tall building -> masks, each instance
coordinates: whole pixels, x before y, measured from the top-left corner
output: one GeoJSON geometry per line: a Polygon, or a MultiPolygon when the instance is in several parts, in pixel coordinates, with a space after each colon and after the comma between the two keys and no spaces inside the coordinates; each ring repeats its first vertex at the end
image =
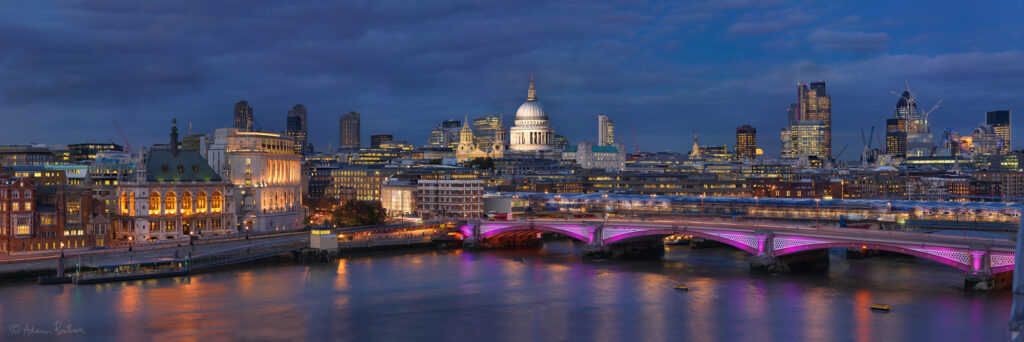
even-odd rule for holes
{"type": "Polygon", "coordinates": [[[898,118],[886,119],[885,148],[886,154],[902,158],[907,156],[907,150],[908,146],[907,139],[906,126],[907,120],[898,118]]]}
{"type": "Polygon", "coordinates": [[[1011,112],[1008,110],[1000,110],[994,111],[986,112],[986,124],[992,127],[1000,141],[999,154],[1009,154],[1012,150],[1011,139],[1012,135],[1011,124],[1011,112]]]}
{"type": "Polygon", "coordinates": [[[239,231],[251,231],[262,232],[298,229],[301,225],[305,213],[301,204],[302,194],[304,190],[301,170],[302,156],[295,152],[295,142],[287,136],[279,133],[247,132],[229,128],[216,129],[206,153],[206,159],[211,167],[218,172],[221,178],[229,182],[237,192],[233,200],[239,231]]]}
{"type": "Polygon", "coordinates": [[[360,148],[360,113],[351,110],[349,113],[341,116],[340,123],[340,141],[339,148],[360,148]]]}
{"type": "Polygon", "coordinates": [[[931,156],[935,147],[927,115],[921,112],[916,104],[916,100],[907,89],[901,95],[895,108],[895,119],[904,120],[902,131],[906,136],[906,156],[916,157],[927,156],[931,156]]]}
{"type": "Polygon", "coordinates": [[[598,144],[602,146],[609,146],[614,144],[614,128],[613,121],[604,115],[598,115],[598,129],[599,131],[598,144]]]}
{"type": "Polygon", "coordinates": [[[492,114],[479,117],[472,120],[473,139],[477,148],[484,150],[491,148],[494,142],[495,133],[499,128],[501,119],[499,115],[494,115],[492,114]]]}
{"type": "Polygon", "coordinates": [[[537,96],[532,74],[531,74],[527,99],[518,109],[516,113],[515,124],[510,130],[510,146],[511,150],[528,152],[549,151],[553,150],[554,140],[554,130],[551,126],[548,118],[540,102],[537,101],[537,96]]]}
{"type": "Polygon", "coordinates": [[[831,142],[831,97],[827,94],[825,82],[819,81],[809,84],[798,83],[798,101],[792,104],[787,111],[788,127],[784,132],[788,132],[789,137],[783,137],[783,146],[787,148],[783,150],[783,157],[796,158],[815,157],[822,160],[831,158],[832,147],[831,142]]]}
{"type": "Polygon", "coordinates": [[[312,152],[308,142],[307,129],[307,112],[305,107],[301,104],[296,104],[288,113],[286,134],[290,137],[295,140],[295,150],[297,154],[305,155],[312,152]]]}
{"type": "Polygon", "coordinates": [[[234,107],[234,127],[240,130],[247,131],[253,131],[254,121],[253,112],[253,108],[248,105],[247,101],[243,100],[236,103],[234,107]]]}
{"type": "Polygon", "coordinates": [[[393,135],[389,134],[379,134],[375,135],[370,135],[370,148],[379,148],[383,142],[393,141],[393,135]]]}
{"type": "Polygon", "coordinates": [[[96,159],[96,155],[101,152],[108,151],[123,151],[123,147],[119,145],[111,143],[83,143],[79,144],[73,144],[67,145],[67,149],[69,150],[72,160],[76,162],[82,162],[96,159]]]}
{"type": "Polygon", "coordinates": [[[757,144],[756,135],[756,128],[746,125],[744,125],[736,128],[736,138],[735,153],[737,158],[746,159],[755,159],[756,157],[757,144]]]}
{"type": "Polygon", "coordinates": [[[1001,140],[997,132],[992,125],[984,124],[974,129],[972,133],[972,145],[974,154],[980,156],[991,155],[995,155],[999,154],[1001,149],[1000,142],[1001,140]]]}

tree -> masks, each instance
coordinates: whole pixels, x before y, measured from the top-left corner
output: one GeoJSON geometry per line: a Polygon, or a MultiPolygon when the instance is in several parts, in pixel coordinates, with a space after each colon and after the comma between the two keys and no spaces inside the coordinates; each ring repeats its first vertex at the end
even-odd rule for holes
{"type": "Polygon", "coordinates": [[[385,212],[379,201],[361,201],[349,200],[336,208],[333,213],[333,224],[339,227],[347,227],[373,225],[379,224],[384,222],[385,212]]]}
{"type": "Polygon", "coordinates": [[[475,168],[487,170],[485,169],[494,169],[494,164],[493,159],[489,157],[479,157],[471,160],[465,163],[465,166],[475,168]]]}

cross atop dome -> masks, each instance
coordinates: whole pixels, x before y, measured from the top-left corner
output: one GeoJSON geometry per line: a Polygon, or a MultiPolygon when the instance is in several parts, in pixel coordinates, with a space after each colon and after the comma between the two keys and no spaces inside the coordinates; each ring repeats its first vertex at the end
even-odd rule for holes
{"type": "Polygon", "coordinates": [[[536,101],[536,90],[535,88],[533,75],[531,72],[530,78],[530,82],[529,86],[528,93],[527,101],[536,101]]]}

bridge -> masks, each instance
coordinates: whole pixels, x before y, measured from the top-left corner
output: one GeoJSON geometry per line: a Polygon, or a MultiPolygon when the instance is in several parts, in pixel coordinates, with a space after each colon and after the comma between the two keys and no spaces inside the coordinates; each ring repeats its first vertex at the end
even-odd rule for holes
{"type": "Polygon", "coordinates": [[[475,221],[466,223],[458,228],[467,246],[483,245],[489,240],[540,232],[558,233],[586,243],[584,255],[607,255],[619,248],[640,242],[660,242],[662,237],[673,235],[687,235],[695,238],[720,242],[751,254],[751,268],[771,272],[786,271],[796,262],[806,262],[807,252],[818,251],[820,255],[829,248],[842,248],[862,250],[880,250],[910,255],[930,260],[964,271],[966,290],[985,290],[1008,287],[1014,266],[1016,242],[1008,239],[977,238],[923,233],[841,228],[826,228],[747,221],[725,221],[694,219],[660,221],[590,221],[556,220],[506,221],[475,221]]]}

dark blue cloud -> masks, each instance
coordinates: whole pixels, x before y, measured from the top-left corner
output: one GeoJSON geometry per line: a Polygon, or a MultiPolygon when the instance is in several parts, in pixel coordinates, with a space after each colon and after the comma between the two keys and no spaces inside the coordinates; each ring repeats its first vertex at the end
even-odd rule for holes
{"type": "Polygon", "coordinates": [[[769,155],[778,152],[778,135],[797,80],[826,80],[833,98],[836,150],[849,143],[848,158],[860,148],[860,127],[881,126],[897,100],[887,91],[902,88],[906,77],[924,105],[945,100],[932,117],[934,132],[947,127],[969,130],[982,121],[984,110],[1022,108],[1024,29],[1021,3],[1008,1],[968,7],[956,2],[909,4],[875,1],[846,4],[735,0],[698,2],[616,1],[554,3],[519,1],[394,1],[281,3],[244,1],[158,2],[154,1],[12,2],[0,14],[0,116],[12,124],[0,130],[0,144],[32,142],[59,143],[120,140],[112,122],[117,120],[134,146],[164,142],[170,117],[191,123],[195,132],[230,126],[233,102],[248,99],[262,130],[283,130],[287,109],[299,102],[309,107],[311,139],[320,149],[337,140],[337,117],[353,109],[364,114],[364,134],[389,133],[417,144],[424,144],[428,130],[442,119],[502,112],[508,121],[525,97],[528,74],[536,74],[540,96],[558,131],[574,141],[595,139],[597,113],[609,115],[617,122],[619,140],[632,144],[631,126],[642,149],[687,151],[693,128],[700,132],[702,143],[731,145],[736,125],[754,124],[769,155]]]}

